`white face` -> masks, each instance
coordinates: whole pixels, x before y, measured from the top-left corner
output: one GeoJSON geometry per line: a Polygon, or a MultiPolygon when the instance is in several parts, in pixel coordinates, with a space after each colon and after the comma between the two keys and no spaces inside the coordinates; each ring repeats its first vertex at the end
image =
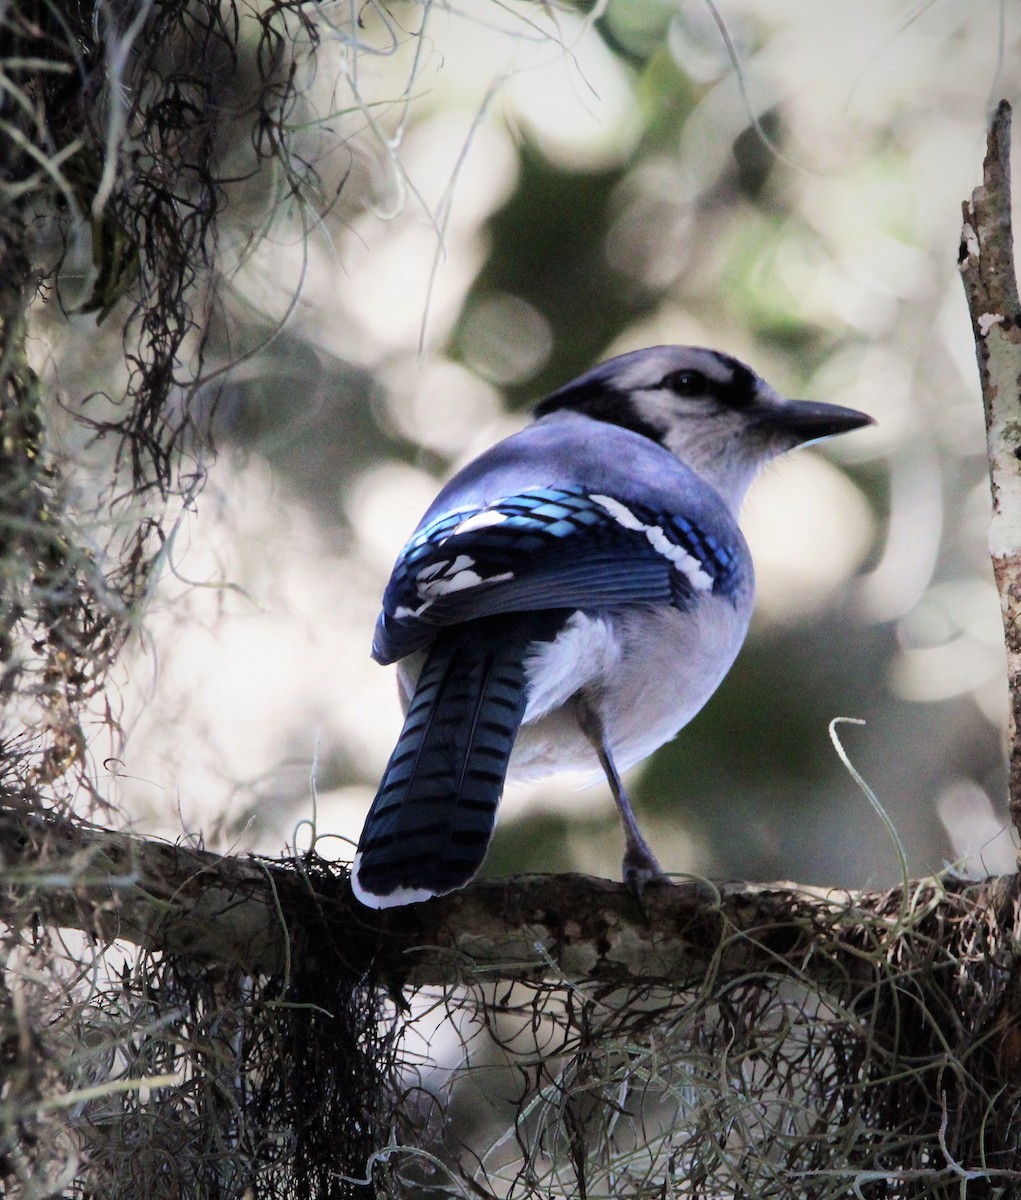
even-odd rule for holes
{"type": "Polygon", "coordinates": [[[656,346],[610,359],[548,397],[535,409],[538,417],[563,408],[630,429],[659,443],[698,473],[720,493],[735,513],[754,476],[769,460],[794,446],[871,423],[867,415],[837,406],[785,399],[740,361],[712,350],[685,346],[656,346]]]}
{"type": "Polygon", "coordinates": [[[621,371],[613,376],[614,385],[630,393],[630,403],[641,421],[658,429],[662,444],[705,478],[736,508],[754,477],[767,461],[797,444],[798,438],[767,419],[771,413],[780,414],[788,402],[743,364],[712,351],[685,347],[658,347],[621,365],[621,371]]]}

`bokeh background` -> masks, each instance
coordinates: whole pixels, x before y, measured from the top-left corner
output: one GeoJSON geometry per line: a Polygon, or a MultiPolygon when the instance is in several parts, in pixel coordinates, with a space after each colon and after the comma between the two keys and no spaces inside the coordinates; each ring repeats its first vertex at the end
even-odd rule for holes
{"type": "MultiPolygon", "coordinates": [[[[753,489],[743,520],[760,576],[758,610],[746,648],[718,694],[689,728],[630,777],[638,809],[664,866],[683,873],[861,886],[899,879],[898,851],[831,745],[827,725],[837,716],[864,720],[840,729],[848,753],[892,817],[913,872],[1011,870],[1003,759],[1006,700],[999,612],[985,545],[989,505],[981,405],[968,317],[956,268],[961,203],[980,178],[987,110],[999,97],[1018,98],[1021,15],[1012,5],[759,0],[611,0],[593,9],[468,0],[461,4],[319,5],[316,53],[307,53],[291,153],[314,173],[321,203],[314,217],[267,168],[231,197],[221,229],[219,302],[207,352],[225,371],[200,391],[218,450],[196,463],[207,482],[179,515],[161,576],[111,693],[130,737],[113,758],[92,747],[103,788],[141,831],[198,838],[220,850],[306,848],[346,859],[401,723],[392,673],[368,659],[377,604],[395,555],[443,479],[471,456],[522,425],[541,396],[605,356],[655,342],[705,343],[741,357],[783,392],[867,409],[879,425],[775,464],[753,489]]],[[[580,870],[616,877],[622,847],[608,791],[564,777],[508,791],[485,874],[580,870]]],[[[42,302],[33,316],[35,364],[60,387],[116,394],[121,340],[92,316],[60,318],[42,302]]],[[[69,425],[64,432],[85,490],[103,455],[69,425]]],[[[225,97],[223,160],[246,153],[225,97]]]]}

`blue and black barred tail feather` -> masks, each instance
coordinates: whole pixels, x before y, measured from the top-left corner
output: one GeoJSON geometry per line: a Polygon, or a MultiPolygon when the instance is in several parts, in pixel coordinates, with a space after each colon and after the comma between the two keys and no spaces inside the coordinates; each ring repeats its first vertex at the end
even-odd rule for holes
{"type": "Polygon", "coordinates": [[[525,708],[524,647],[518,639],[466,638],[449,633],[433,646],[419,679],[402,731],[364,825],[353,867],[352,884],[357,899],[369,907],[382,908],[417,902],[464,886],[476,873],[484,860],[494,826],[510,754],[525,708]]]}

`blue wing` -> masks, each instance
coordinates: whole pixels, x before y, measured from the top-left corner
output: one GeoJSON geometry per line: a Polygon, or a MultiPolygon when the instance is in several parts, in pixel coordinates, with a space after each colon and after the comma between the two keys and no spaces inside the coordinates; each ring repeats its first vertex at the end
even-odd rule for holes
{"type": "Polygon", "coordinates": [[[635,604],[669,604],[687,608],[700,591],[733,596],[739,584],[738,551],[684,516],[656,511],[650,507],[567,486],[529,489],[482,506],[462,508],[439,515],[419,529],[404,548],[386,589],[372,652],[379,662],[392,662],[431,643],[439,627],[502,613],[575,608],[596,609],[635,604]]]}

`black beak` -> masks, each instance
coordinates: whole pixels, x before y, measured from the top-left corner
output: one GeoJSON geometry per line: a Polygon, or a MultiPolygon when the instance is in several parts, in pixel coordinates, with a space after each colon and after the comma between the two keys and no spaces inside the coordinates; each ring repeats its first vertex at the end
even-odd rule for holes
{"type": "Polygon", "coordinates": [[[764,406],[758,419],[761,427],[790,435],[795,445],[807,443],[854,430],[875,423],[872,417],[860,411],[841,406],[812,401],[790,400],[776,405],[764,406]]]}

